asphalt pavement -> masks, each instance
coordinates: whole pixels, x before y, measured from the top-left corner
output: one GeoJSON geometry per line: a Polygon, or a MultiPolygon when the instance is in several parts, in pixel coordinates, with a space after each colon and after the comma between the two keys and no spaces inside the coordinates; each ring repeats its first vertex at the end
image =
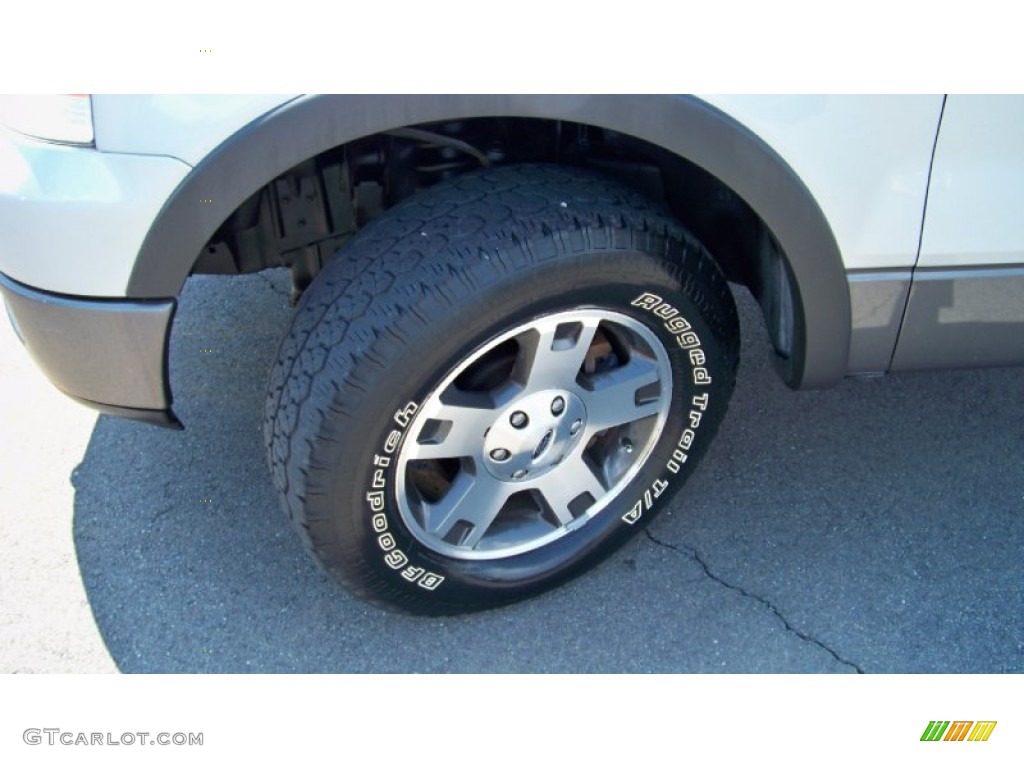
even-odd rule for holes
{"type": "Polygon", "coordinates": [[[196,277],[186,285],[172,339],[171,364],[176,410],[188,429],[182,433],[96,415],[50,390],[3,320],[0,345],[0,672],[666,672],[987,673],[1024,672],[1024,368],[925,373],[852,380],[822,392],[791,392],[772,372],[763,325],[749,295],[739,294],[745,346],[737,389],[718,438],[688,484],[648,530],[594,571],[540,598],[499,610],[442,620],[393,615],[353,599],[309,559],[281,512],[266,469],[260,431],[265,377],[290,318],[286,272],[234,278],[196,277]]]}

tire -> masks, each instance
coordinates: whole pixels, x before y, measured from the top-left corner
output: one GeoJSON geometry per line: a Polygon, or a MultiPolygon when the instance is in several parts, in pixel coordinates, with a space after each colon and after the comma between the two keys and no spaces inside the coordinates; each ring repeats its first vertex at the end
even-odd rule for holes
{"type": "Polygon", "coordinates": [[[585,571],[631,538],[680,489],[717,431],[734,385],[739,343],[737,313],[725,278],[702,246],[654,203],[616,182],[576,170],[544,166],[510,166],[470,175],[434,187],[388,211],[355,236],[316,278],[297,307],[291,331],[283,341],[268,387],[264,432],[271,471],[286,512],[317,561],[354,593],[377,604],[414,613],[447,614],[493,607],[537,594],[585,571]]]}

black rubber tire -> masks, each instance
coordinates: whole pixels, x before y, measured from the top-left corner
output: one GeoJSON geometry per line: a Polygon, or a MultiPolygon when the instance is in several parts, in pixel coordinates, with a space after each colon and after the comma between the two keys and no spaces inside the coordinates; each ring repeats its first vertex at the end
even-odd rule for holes
{"type": "Polygon", "coordinates": [[[316,278],[301,300],[268,382],[264,432],[272,476],[286,511],[317,561],[354,593],[375,603],[416,613],[447,614],[491,607],[528,597],[567,580],[600,561],[640,530],[683,484],[717,431],[733,388],[739,351],[738,319],[728,284],[705,248],[653,202],[615,181],[573,169],[533,165],[504,167],[465,176],[437,186],[393,208],[354,237],[316,278]],[[440,555],[415,538],[403,522],[393,497],[394,463],[381,474],[374,461],[396,429],[401,434],[404,408],[419,401],[471,351],[520,322],[554,311],[582,307],[608,308],[641,321],[663,341],[671,360],[674,393],[667,423],[643,468],[614,502],[582,527],[538,549],[501,559],[467,560],[440,555]],[[374,471],[385,486],[383,495],[372,498],[374,471]]]}

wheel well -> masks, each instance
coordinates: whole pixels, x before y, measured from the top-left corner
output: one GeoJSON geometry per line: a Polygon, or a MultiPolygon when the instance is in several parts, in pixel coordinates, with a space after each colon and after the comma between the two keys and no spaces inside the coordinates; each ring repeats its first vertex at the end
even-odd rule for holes
{"type": "Polygon", "coordinates": [[[231,212],[204,246],[192,266],[192,274],[242,274],[277,266],[291,269],[294,301],[338,249],[360,228],[397,203],[438,182],[483,167],[516,163],[541,162],[585,168],[616,178],[660,202],[710,250],[730,281],[747,286],[763,305],[777,351],[789,355],[793,324],[784,318],[793,309],[780,252],[764,223],[731,188],[696,164],[641,139],[592,125],[553,119],[489,117],[427,123],[381,132],[329,149],[299,163],[267,183],[231,212]]]}
{"type": "Polygon", "coordinates": [[[321,95],[300,97],[242,128],[207,155],[176,189],[147,233],[126,288],[128,297],[142,299],[175,297],[189,272],[245,272],[278,265],[291,267],[300,289],[353,232],[396,201],[447,174],[463,173],[476,163],[509,163],[523,160],[582,165],[616,176],[658,197],[708,247],[730,279],[747,285],[760,301],[777,354],[774,361],[781,376],[794,389],[833,385],[848,373],[851,318],[849,282],[836,239],[817,201],[788,163],[745,125],[697,98],[684,96],[321,95]]]}

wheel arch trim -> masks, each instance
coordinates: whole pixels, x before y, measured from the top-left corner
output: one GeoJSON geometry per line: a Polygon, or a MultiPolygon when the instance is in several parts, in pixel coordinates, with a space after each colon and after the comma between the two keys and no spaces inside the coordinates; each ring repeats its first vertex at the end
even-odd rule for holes
{"type": "Polygon", "coordinates": [[[778,361],[781,376],[794,388],[820,388],[838,382],[847,372],[851,327],[849,284],[837,241],[817,201],[791,167],[759,137],[735,119],[694,96],[663,96],[371,95],[323,95],[297,98],[241,128],[202,160],[170,196],[147,233],[126,289],[131,298],[163,298],[177,295],[202,247],[237,206],[268,182],[309,157],[362,137],[412,124],[477,117],[530,117],[580,122],[629,134],[680,156],[711,173],[738,194],[764,222],[779,245],[793,299],[794,325],[790,359],[778,361]]]}

